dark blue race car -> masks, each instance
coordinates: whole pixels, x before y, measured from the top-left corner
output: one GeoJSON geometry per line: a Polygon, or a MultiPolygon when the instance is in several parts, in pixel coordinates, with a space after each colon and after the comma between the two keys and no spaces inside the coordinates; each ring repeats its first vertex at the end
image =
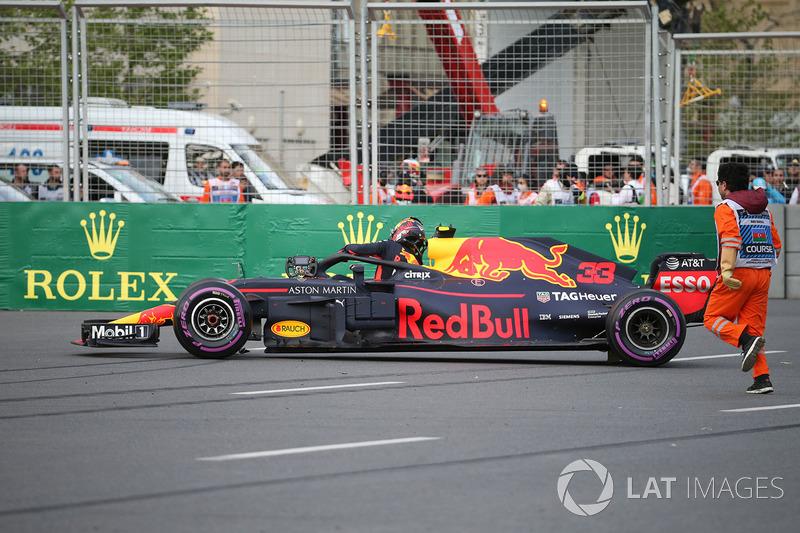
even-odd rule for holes
{"type": "Polygon", "coordinates": [[[597,349],[636,365],[656,367],[677,355],[685,339],[687,323],[701,322],[706,300],[716,278],[715,261],[695,253],[661,254],[653,263],[646,287],[634,283],[635,270],[551,238],[441,237],[429,240],[428,256],[432,267],[338,253],[321,260],[306,255],[287,258],[285,278],[202,279],[188,286],[176,301],[116,320],[90,320],[82,323],[80,345],[95,347],[153,346],[158,341],[160,327],[171,325],[182,347],[199,358],[226,358],[242,350],[248,341],[262,341],[268,352],[316,349],[354,351],[392,348],[405,349],[597,349]],[[364,273],[378,265],[394,271],[388,279],[376,280],[364,273]],[[333,274],[349,266],[350,275],[333,274]]]}

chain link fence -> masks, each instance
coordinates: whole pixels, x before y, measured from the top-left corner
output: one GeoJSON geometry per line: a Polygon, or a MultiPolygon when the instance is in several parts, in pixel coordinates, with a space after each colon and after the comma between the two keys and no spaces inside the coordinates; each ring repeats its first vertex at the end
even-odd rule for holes
{"type": "Polygon", "coordinates": [[[696,203],[690,161],[706,164],[710,183],[720,162],[734,158],[750,163],[756,177],[770,179],[770,167],[785,177],[784,196],[798,171],[792,161],[800,156],[800,120],[798,110],[800,33],[715,35],[660,33],[647,1],[533,3],[529,2],[372,2],[341,1],[165,2],[157,7],[150,1],[109,2],[78,0],[69,13],[58,0],[0,2],[0,170],[4,183],[13,181],[17,165],[25,164],[34,198],[56,164],[68,183],[65,200],[168,201],[204,199],[205,183],[226,172],[246,179],[245,199],[269,203],[376,203],[379,178],[388,177],[390,190],[403,182],[403,160],[415,159],[428,193],[416,197],[441,203],[467,202],[476,170],[485,169],[497,179],[501,167],[513,170],[522,185],[537,191],[552,175],[558,160],[568,161],[586,195],[596,191],[601,205],[611,203],[623,180],[635,178],[628,164],[644,163],[654,193],[641,195],[644,204],[696,203]]]}
{"type": "Polygon", "coordinates": [[[719,198],[714,183],[720,163],[739,160],[750,166],[755,186],[765,186],[771,202],[786,203],[800,182],[800,165],[792,163],[800,160],[800,32],[767,33],[717,34],[684,34],[674,36],[676,55],[675,99],[676,124],[674,141],[675,159],[681,166],[674,172],[682,175],[682,202],[700,205],[714,202],[719,198]],[[704,164],[707,181],[697,180],[704,164]]]}
{"type": "MultiPolygon", "coordinates": [[[[209,194],[209,183],[221,176],[241,179],[243,197],[248,201],[291,204],[346,203],[351,198],[339,175],[326,166],[310,172],[308,163],[333,151],[355,160],[356,135],[351,135],[350,117],[355,115],[354,56],[354,18],[350,2],[165,2],[154,8],[152,2],[77,1],[70,14],[71,69],[68,74],[51,67],[47,72],[65,87],[70,75],[70,103],[61,102],[58,83],[42,83],[42,74],[31,84],[25,66],[4,67],[4,82],[13,98],[4,105],[2,122],[17,124],[26,134],[9,141],[41,159],[36,164],[53,159],[69,171],[71,160],[80,162],[73,194],[75,200],[154,201],[238,201],[238,188],[223,186],[221,195],[209,194]],[[70,127],[55,124],[70,106],[70,127]]],[[[35,25],[53,25],[27,3],[25,7],[14,6],[19,17],[3,18],[3,53],[13,54],[16,41],[26,42],[35,25]],[[28,17],[32,20],[23,31],[10,28],[28,17]]],[[[50,62],[54,47],[29,47],[23,66],[50,62]]]]}
{"type": "Polygon", "coordinates": [[[62,4],[56,1],[43,1],[35,4],[23,2],[0,2],[0,186],[0,199],[21,201],[39,197],[40,187],[47,196],[48,166],[43,164],[29,165],[30,159],[40,159],[46,154],[66,151],[69,128],[68,103],[68,18],[62,4]],[[44,106],[59,110],[49,119],[29,112],[44,106]],[[6,186],[5,183],[14,183],[18,188],[6,186]]]}
{"type": "Polygon", "coordinates": [[[558,160],[575,161],[581,176],[580,187],[595,188],[595,178],[602,179],[604,165],[612,165],[613,181],[596,188],[603,191],[617,188],[627,161],[636,153],[649,158],[650,146],[651,21],[649,7],[644,2],[518,3],[476,3],[455,5],[401,2],[367,4],[364,19],[369,21],[369,62],[365,63],[371,101],[372,179],[388,171],[402,181],[402,160],[416,158],[437,201],[464,203],[475,172],[482,168],[499,178],[499,167],[511,167],[517,176],[526,178],[529,187],[538,190],[551,176],[558,160]]]}

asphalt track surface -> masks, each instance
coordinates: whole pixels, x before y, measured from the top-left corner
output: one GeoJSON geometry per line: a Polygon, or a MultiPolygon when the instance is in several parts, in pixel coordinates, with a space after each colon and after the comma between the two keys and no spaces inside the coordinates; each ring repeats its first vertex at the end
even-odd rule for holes
{"type": "Polygon", "coordinates": [[[169,329],[163,331],[160,347],[136,351],[92,350],[71,345],[84,318],[102,318],[112,314],[0,311],[2,335],[0,414],[0,532],[166,531],[371,532],[630,531],[796,531],[800,478],[800,391],[797,360],[800,305],[796,300],[771,300],[766,348],[776,393],[767,395],[745,395],[750,378],[738,370],[736,351],[702,328],[691,328],[681,354],[667,366],[651,369],[607,364],[601,352],[508,352],[382,353],[330,356],[323,354],[266,355],[252,342],[249,352],[224,361],[201,361],[183,352],[169,329]],[[613,482],[613,497],[601,469],[561,472],[584,458],[603,466],[613,482]],[[561,501],[562,496],[577,512],[601,512],[586,517],[571,513],[561,501]]]}

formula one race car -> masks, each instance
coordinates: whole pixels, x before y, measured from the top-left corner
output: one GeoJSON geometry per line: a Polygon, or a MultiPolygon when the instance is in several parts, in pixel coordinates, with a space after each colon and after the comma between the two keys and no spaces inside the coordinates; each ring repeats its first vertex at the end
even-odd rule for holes
{"type": "Polygon", "coordinates": [[[339,253],[320,260],[305,255],[287,259],[285,278],[202,279],[189,285],[174,304],[165,304],[116,320],[90,320],[82,323],[80,345],[94,347],[154,346],[158,341],[160,327],[171,325],[182,347],[199,358],[226,358],[242,350],[249,340],[262,340],[267,351],[416,349],[433,350],[448,347],[459,349],[598,349],[638,366],[656,366],[671,360],[680,350],[685,338],[687,322],[701,322],[705,303],[716,278],[715,261],[695,253],[663,254],[653,261],[646,288],[632,282],[635,270],[550,238],[452,237],[453,228],[442,227],[436,232],[447,236],[429,239],[428,255],[432,267],[339,253]],[[389,279],[370,279],[364,272],[373,265],[394,270],[389,279]],[[352,275],[331,274],[349,263],[352,275]]]}

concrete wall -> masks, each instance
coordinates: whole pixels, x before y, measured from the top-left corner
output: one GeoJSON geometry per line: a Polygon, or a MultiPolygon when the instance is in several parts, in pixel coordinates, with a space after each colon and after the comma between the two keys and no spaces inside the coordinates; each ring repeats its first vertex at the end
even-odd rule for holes
{"type": "MultiPolygon", "coordinates": [[[[800,299],[800,206],[784,206],[784,214],[785,230],[782,236],[783,242],[783,260],[779,262],[778,267],[785,269],[785,298],[800,299]]],[[[773,281],[777,275],[780,275],[777,270],[773,275],[773,281]]]]}

